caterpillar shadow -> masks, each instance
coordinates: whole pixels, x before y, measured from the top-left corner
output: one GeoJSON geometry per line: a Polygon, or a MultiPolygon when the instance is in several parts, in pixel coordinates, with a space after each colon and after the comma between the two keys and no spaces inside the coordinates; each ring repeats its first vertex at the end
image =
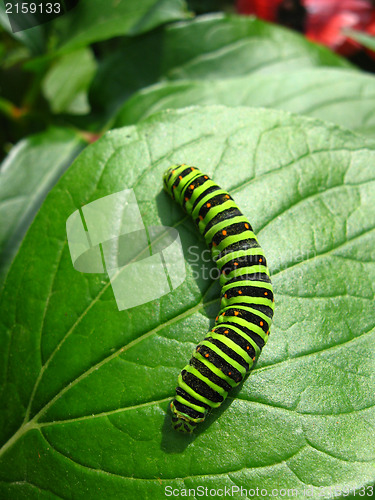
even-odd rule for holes
{"type": "Polygon", "coordinates": [[[174,202],[166,192],[162,191],[156,196],[156,203],[159,216],[161,221],[164,226],[175,227],[179,234],[183,251],[187,276],[186,281],[194,281],[202,297],[202,306],[208,318],[215,318],[219,309],[220,286],[219,279],[220,273],[211,257],[211,253],[193,221],[182,209],[178,204],[174,202]],[[216,299],[218,304],[212,304],[216,299]]]}

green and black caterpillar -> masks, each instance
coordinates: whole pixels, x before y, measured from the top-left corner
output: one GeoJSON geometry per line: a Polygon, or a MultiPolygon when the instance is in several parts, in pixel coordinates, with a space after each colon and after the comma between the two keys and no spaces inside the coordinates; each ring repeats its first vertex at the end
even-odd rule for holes
{"type": "Polygon", "coordinates": [[[219,406],[226,398],[230,389],[241,383],[255,362],[267,340],[274,310],[273,290],[265,257],[249,222],[241,212],[229,193],[222,189],[198,169],[187,165],[177,165],[169,168],[164,175],[164,187],[171,196],[194,220],[211,251],[212,257],[220,271],[221,297],[220,310],[213,328],[197,346],[189,363],[180,373],[175,397],[171,403],[173,428],[182,432],[191,433],[199,422],[203,421],[210,410],[219,406]]]}

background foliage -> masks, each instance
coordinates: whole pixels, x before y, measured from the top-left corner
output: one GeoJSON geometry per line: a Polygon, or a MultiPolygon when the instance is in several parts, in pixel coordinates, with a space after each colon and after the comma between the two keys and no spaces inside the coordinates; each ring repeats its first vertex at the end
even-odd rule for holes
{"type": "MultiPolygon", "coordinates": [[[[291,31],[253,18],[237,16],[227,2],[163,0],[116,1],[103,18],[103,2],[80,0],[79,9],[46,24],[12,35],[0,3],[1,110],[0,229],[0,497],[9,499],[58,498],[164,498],[165,487],[184,488],[194,487],[295,488],[301,496],[307,487],[363,488],[375,485],[374,411],[375,155],[375,78],[345,59],[291,31]],[[161,190],[162,172],[174,161],[196,164],[230,192],[251,221],[268,258],[275,290],[276,311],[271,337],[250,377],[190,438],[171,431],[168,404],[173,395],[178,374],[217,315],[219,284],[203,276],[203,263],[193,262],[188,247],[206,248],[192,224],[161,190]],[[107,275],[78,273],[73,268],[67,244],[65,223],[70,214],[89,202],[129,187],[135,190],[145,225],[169,225],[179,229],[186,258],[187,281],[165,297],[130,310],[118,311],[107,275]]],[[[353,33],[371,48],[373,39],[353,33]]],[[[332,490],[326,490],[325,499],[339,496],[332,490]]]]}

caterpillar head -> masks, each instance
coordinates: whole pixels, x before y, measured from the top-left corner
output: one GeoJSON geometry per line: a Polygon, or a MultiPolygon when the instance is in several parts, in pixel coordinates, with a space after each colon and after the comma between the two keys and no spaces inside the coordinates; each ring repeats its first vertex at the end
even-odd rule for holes
{"type": "Polygon", "coordinates": [[[183,414],[176,409],[172,400],[170,406],[172,413],[172,425],[173,429],[183,433],[187,433],[191,434],[195,428],[198,422],[195,422],[190,418],[186,415],[183,414]]]}

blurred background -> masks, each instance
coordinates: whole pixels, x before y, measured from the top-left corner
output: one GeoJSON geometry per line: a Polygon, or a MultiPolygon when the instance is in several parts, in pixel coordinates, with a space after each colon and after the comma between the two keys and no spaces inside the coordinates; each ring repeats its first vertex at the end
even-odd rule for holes
{"type": "MultiPolygon", "coordinates": [[[[102,8],[99,2],[92,2],[92,8],[84,0],[64,17],[24,31],[12,33],[3,6],[1,6],[0,70],[1,94],[0,106],[1,118],[0,155],[4,157],[21,138],[43,130],[52,125],[73,127],[83,132],[83,139],[90,142],[107,129],[117,110],[135,91],[168,77],[163,69],[166,59],[175,57],[164,43],[166,23],[180,19],[193,21],[204,15],[223,13],[227,15],[254,16],[265,21],[285,26],[302,34],[309,40],[324,45],[366,72],[375,72],[375,53],[371,48],[371,36],[375,35],[375,0],[190,0],[186,3],[168,1],[159,12],[147,12],[149,23],[142,26],[131,25],[136,13],[121,6],[125,1],[116,2],[112,13],[119,19],[128,16],[130,23],[122,29],[114,22],[103,30],[102,16],[109,16],[110,6],[102,8]],[[107,81],[102,93],[102,84],[107,75],[112,81],[112,89],[107,81]],[[78,36],[88,32],[90,20],[92,24],[90,36],[78,36]]],[[[185,44],[188,48],[194,41],[186,37],[185,44]]],[[[182,52],[186,49],[174,46],[174,52],[182,52]]],[[[235,71],[224,76],[237,76],[235,71]]]]}

